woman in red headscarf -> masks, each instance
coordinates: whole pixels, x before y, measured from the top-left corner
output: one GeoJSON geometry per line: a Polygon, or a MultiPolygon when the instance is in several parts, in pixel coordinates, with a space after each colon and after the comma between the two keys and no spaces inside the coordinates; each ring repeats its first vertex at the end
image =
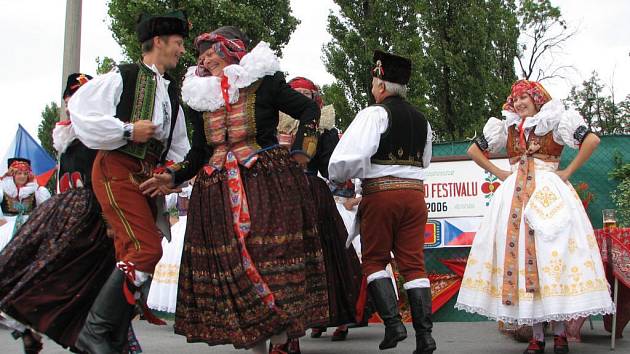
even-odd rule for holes
{"type": "Polygon", "coordinates": [[[0,250],[2,250],[11,239],[17,230],[21,227],[35,207],[39,205],[49,198],[50,194],[47,189],[38,185],[31,168],[30,160],[22,158],[12,158],[8,160],[8,170],[0,181],[0,250]]]}
{"type": "Polygon", "coordinates": [[[504,322],[533,326],[533,336],[525,353],[543,353],[545,344],[543,322],[554,321],[554,353],[568,353],[564,321],[584,316],[613,313],[614,309],[592,226],[581,202],[568,180],[573,173],[586,162],[599,143],[599,138],[591,132],[581,116],[575,110],[566,110],[561,100],[553,100],[540,83],[524,80],[515,83],[504,107],[504,120],[490,118],[483,130],[483,134],[467,152],[477,164],[500,179],[503,183],[495,192],[487,214],[476,234],[469,256],[456,307],[504,322]],[[488,159],[486,153],[499,151],[506,148],[511,170],[504,170],[488,159]],[[566,168],[559,169],[560,156],[564,146],[579,148],[579,152],[566,168]]]}
{"type": "Polygon", "coordinates": [[[199,54],[198,65],[188,70],[182,88],[182,98],[193,111],[191,116],[194,129],[192,147],[184,162],[169,168],[170,173],[155,176],[140,186],[148,193],[154,193],[160,186],[180,184],[196,175],[190,199],[186,232],[180,270],[175,325],[175,333],[185,335],[189,342],[205,342],[210,345],[231,344],[237,348],[251,349],[257,353],[266,353],[268,338],[274,344],[284,343],[288,337],[303,336],[307,328],[328,324],[328,300],[324,264],[316,223],[316,213],[307,182],[299,163],[306,164],[316,151],[316,123],[320,113],[316,103],[300,94],[286,84],[278,59],[267,43],[261,42],[248,53],[246,36],[236,27],[222,27],[212,32],[200,35],[194,42],[199,54]],[[296,139],[290,151],[279,147],[276,135],[279,110],[299,120],[296,139]]]}
{"type": "MultiPolygon", "coordinates": [[[[319,338],[326,331],[326,327],[338,326],[332,336],[333,341],[345,340],[348,333],[348,328],[347,324],[359,322],[364,325],[368,322],[364,319],[356,320],[356,306],[362,280],[359,260],[353,246],[345,247],[346,240],[348,235],[332,194],[326,182],[328,175],[328,163],[331,155],[339,140],[339,131],[334,127],[335,123],[334,108],[330,105],[324,107],[319,88],[309,79],[302,77],[296,77],[289,81],[289,86],[316,102],[321,109],[321,115],[318,126],[319,136],[316,154],[307,165],[305,171],[308,177],[310,189],[317,208],[318,226],[326,268],[328,291],[330,322],[324,327],[317,327],[312,329],[311,338],[319,338]]],[[[299,122],[286,115],[281,115],[278,130],[280,144],[288,147],[292,145],[299,122]]],[[[300,354],[299,342],[297,338],[292,338],[289,342],[283,345],[277,345],[275,349],[284,351],[290,354],[300,354]]]]}

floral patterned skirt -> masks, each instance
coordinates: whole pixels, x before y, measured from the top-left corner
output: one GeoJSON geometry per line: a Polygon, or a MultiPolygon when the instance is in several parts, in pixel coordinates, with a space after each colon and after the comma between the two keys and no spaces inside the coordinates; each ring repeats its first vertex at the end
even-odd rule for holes
{"type": "Polygon", "coordinates": [[[353,246],[346,248],[347,232],[342,218],[338,210],[334,199],[325,181],[316,176],[309,175],[309,182],[317,210],[318,227],[325,263],[328,288],[330,322],[328,326],[336,326],[356,322],[356,305],[361,287],[362,275],[360,263],[356,252],[353,246]]]}
{"type": "Polygon", "coordinates": [[[231,344],[236,348],[249,348],[257,343],[283,331],[292,337],[303,336],[307,328],[328,324],[328,301],[325,271],[321,247],[316,225],[316,212],[306,178],[300,167],[291,160],[287,151],[278,148],[259,153],[257,162],[249,169],[240,166],[240,173],[249,208],[250,228],[245,244],[252,263],[265,284],[271,290],[275,303],[271,307],[260,294],[259,283],[252,280],[245,267],[238,237],[234,229],[228,177],[225,169],[208,175],[203,169],[198,175],[191,196],[179,278],[175,326],[175,333],[185,335],[188,342],[205,342],[210,345],[231,344]]]}
{"type": "Polygon", "coordinates": [[[535,189],[523,210],[516,253],[517,297],[509,306],[502,299],[505,269],[506,251],[506,233],[513,217],[513,194],[516,187],[516,173],[512,174],[496,191],[487,214],[473,241],[457,302],[456,308],[480,314],[493,319],[510,323],[527,324],[556,320],[561,321],[592,315],[612,313],[614,310],[598,247],[591,224],[579,198],[570,184],[563,182],[554,172],[554,166],[536,160],[535,189]],[[534,234],[538,286],[534,292],[527,291],[525,285],[526,264],[525,236],[526,222],[534,234]]]}
{"type": "Polygon", "coordinates": [[[15,319],[46,335],[65,347],[70,347],[74,344],[94,300],[114,267],[115,263],[113,241],[107,236],[105,224],[100,213],[100,209],[92,191],[86,188],[80,188],[56,195],[35,209],[27,221],[0,254],[0,309],[15,319]]]}

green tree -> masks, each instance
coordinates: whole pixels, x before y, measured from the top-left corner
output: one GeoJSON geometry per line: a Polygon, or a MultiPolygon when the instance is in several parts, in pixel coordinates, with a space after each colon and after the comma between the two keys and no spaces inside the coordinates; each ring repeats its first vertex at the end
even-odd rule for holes
{"type": "Polygon", "coordinates": [[[223,1],[189,0],[147,1],[143,0],[109,0],[108,5],[108,13],[111,20],[110,25],[114,38],[121,46],[128,60],[137,61],[141,56],[141,49],[135,33],[137,16],[143,12],[157,14],[179,9],[185,9],[192,27],[185,45],[187,51],[180,61],[177,69],[173,71],[173,76],[181,78],[185,68],[195,64],[196,60],[193,45],[194,38],[201,33],[210,31],[224,25],[233,25],[242,29],[250,38],[253,45],[262,40],[269,42],[271,47],[280,55],[283,47],[288,41],[291,34],[295,29],[299,21],[291,15],[289,0],[239,0],[223,1]]]}
{"type": "Polygon", "coordinates": [[[514,58],[517,54],[518,23],[515,13],[515,6],[513,0],[477,0],[466,2],[451,0],[335,0],[340,9],[338,14],[331,13],[328,18],[328,29],[333,39],[324,46],[324,60],[328,71],[336,78],[337,94],[333,95],[335,107],[347,104],[353,114],[373,102],[370,93],[371,82],[372,54],[374,49],[381,49],[409,57],[413,63],[408,99],[426,114],[439,139],[459,140],[479,130],[490,114],[499,113],[500,107],[516,77],[514,73],[514,58]]]}
{"type": "Polygon", "coordinates": [[[113,67],[117,65],[116,61],[110,57],[105,56],[104,58],[98,57],[96,59],[97,66],[96,73],[97,75],[101,75],[107,73],[112,70],[113,67]]]}
{"type": "MultiPolygon", "coordinates": [[[[48,106],[47,104],[42,112],[42,119],[38,127],[38,131],[37,135],[40,141],[41,145],[51,156],[56,157],[57,153],[53,146],[52,132],[59,118],[60,107],[53,101],[48,106]]],[[[45,187],[52,191],[56,190],[56,175],[53,175],[45,187]]]]}
{"type": "Polygon", "coordinates": [[[590,78],[584,81],[580,87],[574,86],[570,91],[565,103],[574,108],[584,117],[590,129],[603,135],[620,134],[626,134],[630,133],[630,126],[629,122],[630,112],[630,96],[618,104],[615,103],[614,96],[605,94],[606,85],[602,83],[597,73],[593,71],[590,78]]]}
{"type": "Polygon", "coordinates": [[[513,60],[517,53],[518,25],[513,1],[496,0],[492,1],[476,0],[468,2],[440,0],[422,0],[421,15],[422,39],[427,59],[423,70],[425,78],[429,83],[429,116],[438,132],[437,139],[461,140],[481,130],[488,117],[499,115],[501,106],[515,78],[513,60]]]}
{"type": "Polygon", "coordinates": [[[335,110],[336,126],[343,131],[348,127],[354,117],[353,111],[342,87],[336,83],[329,85],[324,85],[322,88],[323,100],[325,104],[333,104],[335,110]]]}
{"type": "Polygon", "coordinates": [[[56,156],[57,153],[53,146],[52,132],[56,124],[59,119],[59,111],[60,109],[56,102],[51,102],[50,104],[45,106],[44,110],[42,112],[42,119],[38,127],[38,133],[37,135],[40,141],[42,147],[52,156],[56,156]]]}

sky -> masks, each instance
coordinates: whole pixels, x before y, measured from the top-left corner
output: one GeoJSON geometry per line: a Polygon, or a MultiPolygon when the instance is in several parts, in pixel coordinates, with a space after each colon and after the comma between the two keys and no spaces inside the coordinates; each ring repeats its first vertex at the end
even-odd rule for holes
{"type": "MultiPolygon", "coordinates": [[[[3,156],[14,135],[19,122],[35,139],[43,108],[52,101],[59,103],[63,84],[62,75],[62,64],[66,0],[0,0],[0,30],[4,35],[0,67],[4,68],[0,79],[0,101],[4,115],[0,128],[0,156],[3,156]]],[[[569,25],[578,28],[578,32],[565,46],[563,54],[556,59],[575,68],[567,79],[545,82],[546,87],[554,97],[565,98],[572,85],[580,85],[595,69],[606,86],[614,86],[616,99],[620,100],[630,93],[630,22],[626,19],[630,11],[630,0],[551,0],[554,5],[559,6],[569,25]]],[[[301,22],[282,53],[281,68],[292,76],[306,76],[321,85],[333,82],[335,78],[327,73],[322,61],[322,45],[332,39],[326,30],[327,18],[330,11],[338,9],[332,0],[291,0],[293,13],[301,22]]],[[[123,56],[108,27],[106,0],[84,0],[82,13],[81,72],[94,74],[96,70],[96,57],[108,56],[120,61],[123,56]]]]}

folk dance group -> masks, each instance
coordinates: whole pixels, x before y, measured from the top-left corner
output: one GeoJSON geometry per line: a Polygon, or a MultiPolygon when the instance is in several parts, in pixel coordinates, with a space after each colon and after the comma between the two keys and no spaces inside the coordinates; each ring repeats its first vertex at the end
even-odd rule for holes
{"type": "MultiPolygon", "coordinates": [[[[432,155],[432,128],[421,112],[404,99],[413,67],[407,58],[375,50],[371,93],[377,103],[361,110],[340,139],[330,107],[324,107],[317,86],[304,77],[285,82],[278,59],[265,41],[252,46],[244,32],[230,25],[196,37],[197,65],[188,69],[180,91],[178,80],[167,75],[184,53],[189,24],[183,11],[158,16],[142,15],[136,27],[143,54],[137,63],[118,65],[110,73],[94,78],[81,74],[70,75],[65,95],[70,119],[59,123],[52,134],[60,157],[60,192],[45,202],[51,195],[34,182],[28,159],[10,159],[8,172],[2,179],[2,199],[0,273],[0,306],[3,324],[15,329],[14,336],[23,338],[25,354],[41,351],[40,333],[75,352],[99,354],[103,353],[142,352],[130,323],[138,308],[150,307],[175,313],[174,331],[189,341],[215,345],[228,344],[257,353],[300,353],[298,339],[311,329],[311,337],[320,337],[327,327],[336,327],[332,340],[345,340],[349,325],[366,325],[370,311],[357,304],[364,277],[370,301],[386,327],[379,349],[393,348],[408,336],[398,308],[396,291],[386,267],[394,260],[403,278],[415,333],[417,354],[429,354],[437,349],[432,333],[430,284],[425,266],[422,237],[428,215],[422,183],[432,155]],[[361,264],[350,242],[340,211],[357,209],[361,243],[361,264]],[[170,231],[163,196],[180,192],[175,203],[181,217],[170,231]],[[189,144],[182,103],[188,107],[194,134],[189,144]],[[350,181],[360,179],[359,195],[350,181]]],[[[542,323],[554,321],[554,353],[568,352],[562,320],[614,312],[591,224],[567,178],[589,158],[599,141],[576,112],[566,110],[537,83],[521,80],[514,84],[504,107],[505,120],[491,118],[469,153],[475,162],[503,180],[475,238],[456,307],[506,322],[533,325],[535,334],[525,353],[543,353],[545,344],[542,323]],[[513,170],[502,171],[485,156],[505,147],[513,170]],[[564,146],[580,149],[570,166],[558,171],[559,156],[564,146]]],[[[147,310],[146,319],[159,323],[147,310]]]]}

